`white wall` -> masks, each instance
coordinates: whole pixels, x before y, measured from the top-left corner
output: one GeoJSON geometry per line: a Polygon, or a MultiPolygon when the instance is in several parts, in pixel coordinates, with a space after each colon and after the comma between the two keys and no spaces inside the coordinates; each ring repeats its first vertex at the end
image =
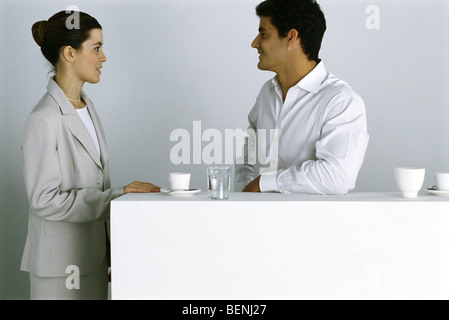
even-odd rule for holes
{"type": "MultiPolygon", "coordinates": [[[[0,232],[0,299],[28,298],[28,276],[18,270],[26,234],[28,204],[24,190],[21,166],[20,142],[24,120],[44,92],[50,70],[31,36],[31,25],[72,4],[97,18],[103,27],[106,54],[108,59],[103,68],[101,83],[94,85],[86,84],[85,89],[94,102],[105,127],[111,155],[111,175],[114,186],[124,185],[136,179],[150,181],[162,187],[167,185],[167,172],[187,170],[193,173],[192,186],[204,188],[206,163],[174,166],[170,160],[170,150],[177,143],[170,141],[170,133],[177,128],[185,128],[192,134],[192,123],[200,119],[202,129],[215,128],[224,133],[224,129],[246,128],[248,113],[262,84],[275,74],[257,70],[257,52],[249,46],[257,34],[258,20],[253,8],[262,0],[138,0],[40,1],[0,0],[0,119],[1,123],[0,156],[1,217],[0,232]]],[[[347,81],[366,100],[370,141],[364,165],[360,173],[356,191],[395,191],[392,172],[395,166],[422,166],[428,170],[424,187],[433,185],[432,174],[437,171],[449,171],[449,117],[449,60],[448,33],[449,0],[320,0],[328,25],[320,55],[329,71],[347,81]],[[380,29],[367,29],[366,21],[371,15],[365,11],[370,4],[379,7],[380,29]]]]}

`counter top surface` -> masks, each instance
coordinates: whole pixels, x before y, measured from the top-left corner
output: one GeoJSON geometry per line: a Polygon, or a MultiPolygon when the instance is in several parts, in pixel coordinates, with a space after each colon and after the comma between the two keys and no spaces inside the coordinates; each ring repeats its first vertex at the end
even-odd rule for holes
{"type": "Polygon", "coordinates": [[[173,197],[162,193],[142,194],[128,194],[113,201],[111,205],[112,299],[236,300],[315,299],[449,299],[449,198],[429,194],[423,189],[417,198],[409,199],[402,198],[399,192],[352,193],[340,196],[292,195],[269,193],[232,193],[229,200],[209,200],[206,191],[192,197],[173,197]]]}
{"type": "Polygon", "coordinates": [[[296,194],[264,193],[245,193],[239,192],[231,193],[227,200],[212,200],[208,198],[207,192],[202,192],[198,194],[190,196],[170,196],[166,194],[160,193],[138,194],[140,193],[127,194],[116,199],[112,202],[131,201],[208,201],[220,203],[224,202],[243,201],[317,201],[332,202],[330,201],[345,202],[361,201],[370,202],[449,202],[449,197],[432,195],[423,190],[416,198],[402,198],[399,192],[366,192],[350,193],[346,195],[318,195],[296,194]]]}

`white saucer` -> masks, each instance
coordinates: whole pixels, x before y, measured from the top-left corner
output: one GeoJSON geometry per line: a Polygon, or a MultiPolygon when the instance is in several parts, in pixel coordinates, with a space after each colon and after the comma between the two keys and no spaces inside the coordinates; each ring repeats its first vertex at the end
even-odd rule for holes
{"type": "Polygon", "coordinates": [[[201,192],[201,189],[193,189],[185,190],[172,191],[171,189],[167,188],[162,188],[161,187],[160,192],[170,196],[184,196],[184,197],[188,196],[192,196],[201,192]]]}
{"type": "Polygon", "coordinates": [[[449,196],[449,190],[439,190],[428,188],[427,191],[431,194],[438,196],[449,196]]]}

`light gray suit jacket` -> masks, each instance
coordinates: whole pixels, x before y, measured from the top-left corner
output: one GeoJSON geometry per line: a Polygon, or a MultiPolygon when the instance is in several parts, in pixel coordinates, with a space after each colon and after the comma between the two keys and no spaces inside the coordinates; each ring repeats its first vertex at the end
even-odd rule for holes
{"type": "Polygon", "coordinates": [[[90,99],[82,91],[81,95],[86,104],[96,130],[100,147],[100,156],[89,133],[81,119],[56,82],[50,78],[47,87],[47,92],[38,103],[28,117],[25,124],[22,144],[23,166],[26,189],[30,205],[28,232],[20,269],[42,277],[67,276],[66,269],[68,265],[77,265],[81,275],[90,273],[100,266],[107,253],[107,233],[104,222],[109,218],[110,201],[124,194],[122,188],[111,188],[109,175],[108,154],[104,132],[98,116],[90,99]]]}

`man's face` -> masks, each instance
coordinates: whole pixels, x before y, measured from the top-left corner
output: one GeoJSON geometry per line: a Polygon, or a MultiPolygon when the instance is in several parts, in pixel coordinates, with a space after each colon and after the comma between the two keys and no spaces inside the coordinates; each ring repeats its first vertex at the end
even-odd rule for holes
{"type": "Polygon", "coordinates": [[[278,29],[271,24],[271,17],[260,17],[259,33],[250,46],[257,49],[259,54],[259,59],[258,68],[262,70],[267,70],[276,72],[287,64],[287,39],[279,37],[278,29]]]}

